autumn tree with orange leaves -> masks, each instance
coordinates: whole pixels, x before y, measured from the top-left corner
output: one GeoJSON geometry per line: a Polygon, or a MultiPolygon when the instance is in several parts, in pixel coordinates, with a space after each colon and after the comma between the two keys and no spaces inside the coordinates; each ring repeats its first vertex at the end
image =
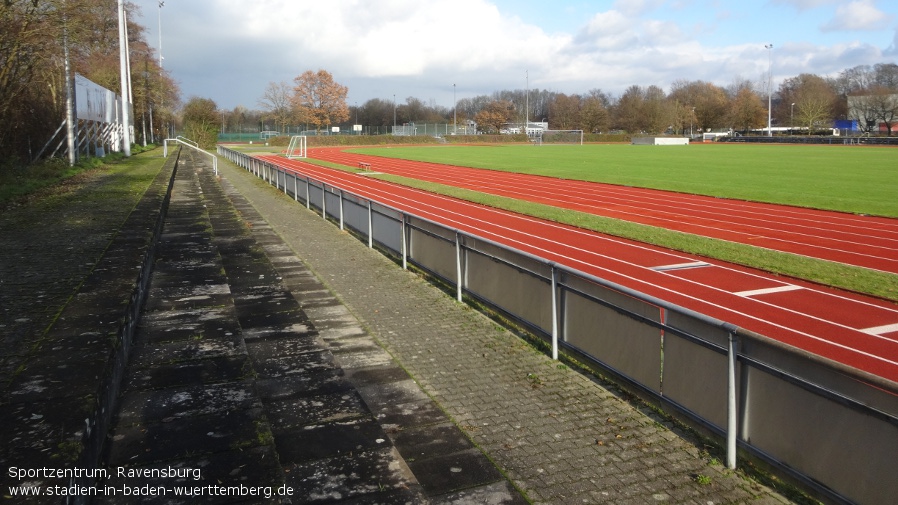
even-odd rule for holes
{"type": "Polygon", "coordinates": [[[316,130],[329,125],[338,124],[349,119],[349,109],[346,103],[348,88],[334,81],[333,76],[325,70],[318,70],[318,72],[307,71],[294,79],[295,86],[291,104],[298,120],[315,126],[316,130]]]}

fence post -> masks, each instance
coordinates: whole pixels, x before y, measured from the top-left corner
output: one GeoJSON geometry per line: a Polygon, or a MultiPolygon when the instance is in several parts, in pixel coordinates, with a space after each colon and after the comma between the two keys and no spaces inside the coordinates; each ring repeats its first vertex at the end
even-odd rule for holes
{"type": "Polygon", "coordinates": [[[558,273],[554,263],[551,266],[551,293],[552,315],[552,360],[558,360],[558,343],[559,339],[558,330],[558,304],[557,295],[558,273]]]}
{"type": "Polygon", "coordinates": [[[728,335],[728,376],[727,381],[728,397],[727,418],[728,416],[727,437],[727,467],[730,469],[736,469],[737,419],[738,419],[736,391],[736,337],[731,330],[728,335]]]}
{"type": "Polygon", "coordinates": [[[456,249],[457,283],[457,301],[462,303],[462,265],[461,242],[460,235],[458,231],[456,231],[456,249]]]}
{"type": "Polygon", "coordinates": [[[310,180],[309,176],[306,176],[306,205],[307,209],[310,209],[310,180]]]}
{"type": "Polygon", "coordinates": [[[340,230],[343,231],[344,229],[344,208],[343,191],[341,188],[338,197],[339,195],[339,200],[340,204],[339,206],[340,226],[340,230]]]}
{"type": "Polygon", "coordinates": [[[372,204],[371,200],[367,200],[368,220],[368,247],[373,249],[373,221],[372,208],[372,204]]]}
{"type": "Polygon", "coordinates": [[[322,180],[322,215],[323,219],[327,220],[326,207],[326,186],[324,182],[322,180]]]}
{"type": "Polygon", "coordinates": [[[401,233],[402,265],[403,269],[407,271],[407,256],[406,223],[406,216],[404,213],[400,215],[401,219],[401,233]]]}
{"type": "Polygon", "coordinates": [[[294,173],[294,201],[298,203],[298,173],[294,173]]]}

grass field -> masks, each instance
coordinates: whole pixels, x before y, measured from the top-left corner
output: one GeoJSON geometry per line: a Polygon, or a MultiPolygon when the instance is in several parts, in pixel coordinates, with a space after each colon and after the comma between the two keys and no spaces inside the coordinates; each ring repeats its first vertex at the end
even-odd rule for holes
{"type": "Polygon", "coordinates": [[[771,145],[719,144],[680,146],[638,146],[618,144],[600,145],[533,146],[525,145],[410,147],[398,147],[351,150],[368,154],[473,167],[659,189],[721,197],[792,205],[864,214],[898,217],[898,149],[885,147],[802,145],[771,145]]]}
{"type": "MultiPolygon", "coordinates": [[[[375,155],[636,186],[875,215],[898,217],[898,149],[828,146],[706,145],[676,146],[589,145],[581,146],[555,146],[503,145],[499,146],[401,147],[351,150],[375,155]]],[[[397,183],[609,234],[883,298],[898,302],[898,275],[649,226],[402,177],[383,174],[373,176],[397,183]]],[[[315,161],[319,164],[353,171],[357,169],[315,161]]]]}

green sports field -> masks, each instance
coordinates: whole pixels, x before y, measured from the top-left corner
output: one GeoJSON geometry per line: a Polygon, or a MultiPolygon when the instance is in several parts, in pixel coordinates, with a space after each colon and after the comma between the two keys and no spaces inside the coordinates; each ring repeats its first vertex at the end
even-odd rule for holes
{"type": "MultiPolygon", "coordinates": [[[[399,147],[351,150],[374,155],[610,183],[866,214],[898,217],[898,148],[804,145],[743,145],[640,146],[612,144],[606,145],[533,146],[529,145],[399,147]]],[[[898,275],[684,233],[507,198],[402,177],[383,174],[374,176],[402,184],[618,236],[884,298],[898,302],[898,275]]]]}
{"type": "Polygon", "coordinates": [[[644,146],[609,144],[605,145],[527,145],[398,147],[352,150],[367,154],[549,176],[668,190],[730,198],[776,203],[865,214],[898,217],[898,149],[886,147],[807,145],[695,144],[688,146],[644,146]]]}

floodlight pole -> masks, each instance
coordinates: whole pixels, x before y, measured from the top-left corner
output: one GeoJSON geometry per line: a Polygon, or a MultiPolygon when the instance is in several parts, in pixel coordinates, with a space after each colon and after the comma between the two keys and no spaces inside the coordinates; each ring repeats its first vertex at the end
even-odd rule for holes
{"type": "Polygon", "coordinates": [[[457,135],[457,107],[456,88],[456,84],[453,84],[453,98],[454,102],[453,113],[453,135],[457,135]]]}
{"type": "Polygon", "coordinates": [[[792,135],[792,131],[794,128],[794,107],[795,103],[791,103],[790,112],[790,136],[792,135]]]}
{"type": "Polygon", "coordinates": [[[772,137],[771,116],[772,92],[772,52],[773,44],[768,44],[764,46],[768,51],[768,137],[772,137]]]}
{"type": "Polygon", "coordinates": [[[123,0],[118,0],[119,43],[120,47],[120,69],[122,108],[122,144],[124,154],[127,158],[131,156],[131,140],[129,124],[130,124],[130,112],[128,108],[130,102],[129,83],[130,71],[129,66],[126,24],[125,14],[123,0]]]}
{"type": "Polygon", "coordinates": [[[164,5],[164,1],[159,1],[158,6],[159,6],[158,15],[158,26],[159,48],[159,66],[161,70],[163,66],[162,43],[161,18],[161,10],[164,5]]]}
{"type": "Polygon", "coordinates": [[[528,131],[527,131],[529,124],[529,70],[525,71],[526,81],[526,86],[525,109],[525,119],[524,134],[527,135],[528,131]]]}

